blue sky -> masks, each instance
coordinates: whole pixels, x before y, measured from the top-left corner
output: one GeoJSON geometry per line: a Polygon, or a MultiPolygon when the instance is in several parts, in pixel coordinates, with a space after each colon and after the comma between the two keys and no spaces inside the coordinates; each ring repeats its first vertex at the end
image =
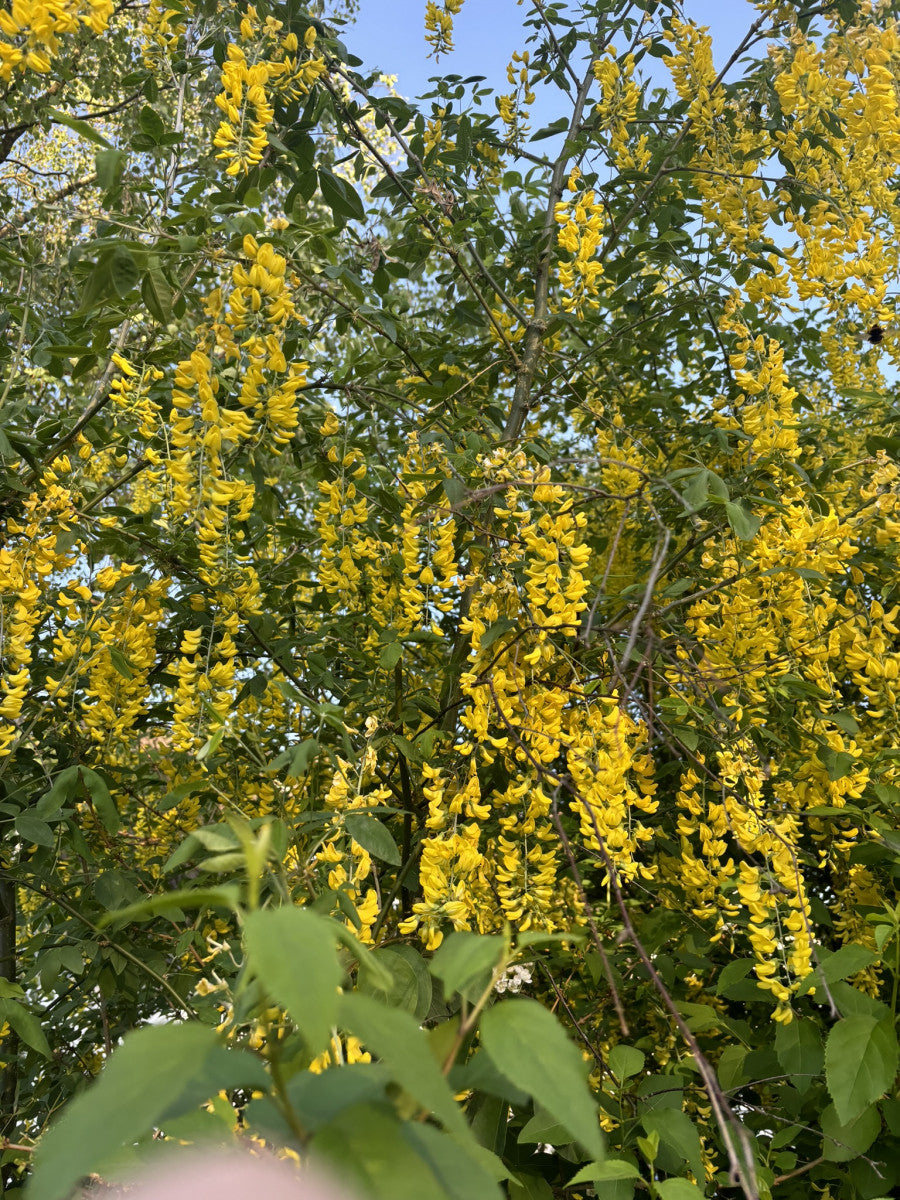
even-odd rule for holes
{"type": "MultiPolygon", "coordinates": [[[[439,74],[485,75],[489,84],[507,91],[505,68],[513,51],[525,48],[521,22],[528,6],[512,0],[467,0],[455,21],[454,53],[442,57],[438,64],[427,58],[427,46],[424,40],[424,0],[360,0],[360,11],[355,24],[346,28],[344,39],[349,49],[364,61],[365,67],[377,67],[398,77],[398,92],[411,98],[429,89],[428,76],[439,74]]],[[[758,13],[748,0],[683,0],[686,15],[710,27],[714,41],[716,66],[724,65],[758,13]]],[[[532,128],[561,114],[559,109],[550,113],[533,112],[532,128]]]]}

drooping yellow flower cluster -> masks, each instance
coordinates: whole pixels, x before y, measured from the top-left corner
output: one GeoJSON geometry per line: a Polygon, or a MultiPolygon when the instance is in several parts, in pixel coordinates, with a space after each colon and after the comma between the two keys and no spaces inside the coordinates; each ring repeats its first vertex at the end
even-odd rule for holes
{"type": "Polygon", "coordinates": [[[368,851],[354,839],[345,826],[346,814],[372,809],[391,802],[391,790],[375,783],[376,753],[369,742],[357,767],[338,756],[331,784],[324,798],[325,809],[335,812],[320,848],[316,852],[317,861],[327,865],[327,881],[330,892],[342,892],[353,907],[358,921],[348,921],[359,939],[369,945],[372,941],[371,929],[377,920],[380,906],[377,886],[362,886],[374,876],[372,858],[368,851]]]}
{"type": "MultiPolygon", "coordinates": [[[[205,301],[210,324],[198,330],[198,348],[176,366],[172,396],[172,415],[168,429],[162,429],[164,459],[160,469],[166,523],[194,525],[200,553],[200,580],[213,589],[212,625],[199,627],[184,639],[177,668],[175,747],[182,750],[196,744],[208,715],[219,722],[228,709],[235,668],[236,640],[241,621],[259,612],[259,582],[254,567],[241,555],[236,544],[254,506],[255,484],[228,472],[228,460],[238,446],[276,454],[292,437],[298,425],[298,394],[306,380],[306,362],[287,362],[283,348],[287,325],[297,317],[285,258],[267,242],[260,243],[249,233],[242,241],[243,260],[234,264],[229,285],[218,288],[205,301]]],[[[209,607],[198,594],[201,609],[209,607]]]]}
{"type": "Polygon", "coordinates": [[[535,94],[532,89],[529,66],[530,62],[530,51],[514,52],[507,68],[507,80],[515,89],[512,93],[497,95],[498,110],[505,127],[505,134],[507,142],[514,147],[524,140],[529,130],[528,120],[530,107],[535,101],[535,94]]]}
{"type": "Polygon", "coordinates": [[[876,316],[886,299],[887,281],[898,262],[896,238],[887,241],[872,226],[872,217],[887,216],[897,228],[893,169],[900,149],[900,100],[896,83],[900,69],[900,36],[894,21],[885,28],[864,24],[827,39],[821,47],[802,40],[789,60],[779,57],[775,84],[786,119],[785,129],[774,134],[778,152],[793,166],[793,178],[780,198],[787,203],[786,220],[801,242],[795,259],[791,259],[791,272],[800,298],[822,297],[838,318],[853,309],[876,316]],[[821,197],[801,215],[793,198],[793,187],[821,197]]]}
{"type": "MultiPolygon", "coordinates": [[[[578,795],[570,800],[570,808],[579,819],[582,844],[603,854],[604,848],[622,881],[654,878],[656,867],[643,861],[641,852],[653,839],[653,828],[643,820],[656,814],[659,804],[653,797],[657,789],[652,758],[646,751],[648,736],[646,724],[635,722],[614,692],[609,698],[592,701],[582,693],[579,697],[579,709],[568,721],[567,765],[578,795]]],[[[603,879],[609,874],[602,861],[603,879]]]]}
{"type": "Polygon", "coordinates": [[[184,0],[177,10],[170,7],[165,0],[150,0],[142,24],[142,55],[145,65],[152,70],[177,49],[185,34],[194,11],[193,0],[184,0]]]}
{"type": "Polygon", "coordinates": [[[586,748],[576,740],[582,720],[565,648],[575,641],[587,585],[583,570],[590,552],[580,542],[585,516],[574,511],[572,494],[551,482],[548,469],[529,467],[524,455],[496,449],[483,465],[488,492],[501,491],[499,502],[493,502],[493,528],[503,547],[491,562],[473,543],[470,547],[471,570],[464,584],[472,590],[469,608],[459,626],[471,645],[459,689],[469,703],[460,720],[465,739],[459,747],[459,766],[450,774],[423,767],[428,836],[423,844],[420,877],[423,897],[401,929],[417,929],[428,946],[439,945],[444,924],[456,928],[495,929],[506,919],[525,929],[564,927],[571,918],[574,901],[571,884],[560,880],[562,848],[551,816],[552,782],[568,751],[570,768],[586,748]],[[507,783],[486,790],[480,774],[496,763],[507,783]]]}
{"type": "Polygon", "coordinates": [[[581,313],[585,306],[595,309],[598,305],[597,297],[603,276],[602,263],[595,257],[601,242],[605,223],[603,207],[596,199],[593,188],[579,188],[580,171],[575,167],[570,174],[567,185],[572,197],[556,204],[555,219],[559,226],[558,243],[571,257],[560,262],[558,269],[558,281],[563,292],[562,307],[567,312],[581,313]]]}
{"type": "Polygon", "coordinates": [[[453,19],[461,10],[464,0],[440,0],[440,4],[433,0],[427,0],[425,11],[425,40],[431,47],[431,54],[436,58],[453,50],[453,19]]]}
{"type": "Polygon", "coordinates": [[[48,613],[48,576],[69,570],[77,558],[78,550],[58,549],[58,543],[74,526],[76,515],[72,494],[58,479],[71,469],[64,456],[45,471],[39,483],[40,491],[30,494],[23,503],[20,519],[7,517],[4,522],[3,544],[0,548],[0,757],[8,756],[17,737],[19,720],[31,679],[32,640],[48,613]]]}
{"type": "Polygon", "coordinates": [[[642,92],[634,77],[635,57],[630,51],[620,60],[615,46],[611,44],[606,48],[602,57],[594,61],[593,68],[594,75],[601,88],[601,97],[595,106],[595,116],[604,141],[603,151],[619,169],[643,170],[651,157],[646,134],[634,141],[631,127],[636,115],[642,92]]]}
{"type": "MultiPolygon", "coordinates": [[[[414,902],[412,915],[400,923],[399,930],[405,934],[416,932],[428,950],[439,946],[448,927],[457,930],[492,927],[486,918],[492,899],[487,883],[485,857],[479,849],[480,829],[475,821],[464,825],[454,820],[452,827],[440,835],[427,838],[423,845],[420,869],[420,884],[422,899],[414,902]]],[[[426,795],[435,791],[433,787],[426,791],[426,795]]]]}
{"type": "Polygon", "coordinates": [[[664,62],[669,69],[679,98],[688,105],[687,116],[692,123],[704,127],[723,114],[725,106],[724,93],[715,87],[716,75],[712,53],[712,40],[706,27],[699,27],[691,22],[674,17],[663,36],[674,45],[675,53],[665,58],[664,62]]]}
{"type": "Polygon", "coordinates": [[[455,543],[457,532],[456,520],[445,511],[425,510],[423,503],[426,494],[450,475],[445,455],[437,443],[421,446],[414,432],[400,460],[397,485],[403,500],[396,529],[396,543],[387,547],[369,528],[372,506],[359,489],[368,472],[361,449],[350,444],[337,415],[330,411],[320,430],[327,438],[326,460],[335,466],[334,478],[319,481],[318,488],[323,497],[314,511],[320,540],[318,578],[321,585],[351,611],[363,604],[369,616],[370,632],[364,642],[369,649],[378,643],[379,628],[391,630],[398,639],[426,630],[434,637],[443,636],[435,620],[453,606],[457,575],[455,543]]]}
{"type": "Polygon", "coordinates": [[[195,750],[200,744],[204,727],[218,727],[226,720],[231,706],[235,672],[236,645],[233,639],[239,628],[239,614],[231,611],[223,618],[214,617],[208,629],[202,626],[185,631],[179,648],[172,731],[173,749],[185,751],[195,750]]]}
{"type": "MultiPolygon", "coordinates": [[[[159,403],[149,395],[151,385],[163,379],[164,373],[153,366],[139,372],[122,354],[116,352],[111,357],[117,372],[110,385],[110,396],[113,403],[113,410],[117,418],[120,413],[126,416],[134,423],[141,438],[148,443],[156,442],[163,433],[159,403]]],[[[153,464],[159,460],[159,453],[157,449],[144,450],[153,464]]]]}
{"type": "Polygon", "coordinates": [[[4,36],[0,41],[0,79],[8,83],[16,73],[31,71],[41,74],[49,73],[53,59],[59,54],[62,37],[76,33],[82,26],[87,28],[96,36],[104,32],[115,7],[112,0],[12,0],[9,9],[0,9],[0,31],[4,36]]]}
{"type": "MultiPolygon", "coordinates": [[[[427,155],[436,149],[451,152],[455,147],[455,142],[444,134],[443,118],[447,115],[447,108],[443,106],[437,109],[434,116],[426,122],[423,138],[427,155]]],[[[431,159],[430,164],[436,164],[440,159],[431,159]]]]}
{"type": "Polygon", "coordinates": [[[200,519],[204,566],[212,571],[221,534],[229,522],[244,522],[250,513],[255,492],[251,482],[228,477],[224,456],[239,444],[264,444],[274,449],[290,440],[298,424],[297,394],[306,381],[306,362],[287,363],[282,346],[287,322],[296,316],[285,260],[268,242],[259,244],[251,234],[243,239],[243,254],[249,265],[238,262],[233,266],[230,292],[216,289],[206,302],[212,321],[204,342],[231,364],[226,385],[208,352],[199,348],[178,365],[172,399],[174,412],[170,432],[171,455],[166,464],[169,483],[169,507],[173,518],[200,519]]]}
{"type": "Polygon", "coordinates": [[[770,47],[780,112],[767,114],[752,92],[734,102],[717,85],[708,30],[675,19],[666,34],[675,51],[667,60],[678,93],[688,106],[690,140],[695,147],[690,173],[712,235],[745,259],[745,296],[772,314],[801,300],[822,299],[838,321],[859,314],[863,322],[890,319],[886,282],[898,266],[897,238],[885,238],[872,218],[883,218],[895,231],[897,222],[892,179],[900,141],[900,97],[896,83],[900,66],[900,37],[895,21],[882,26],[860,23],[813,42],[797,29],[786,45],[770,47]],[[776,211],[798,241],[775,252],[767,248],[771,219],[776,211]],[[786,171],[779,182],[768,177],[774,160],[786,171]]]}
{"type": "MultiPolygon", "coordinates": [[[[737,102],[744,106],[737,121],[725,119],[725,90],[717,81],[712,59],[712,43],[707,28],[675,20],[666,36],[674,45],[675,53],[665,58],[680,97],[689,103],[690,138],[697,145],[692,167],[692,182],[702,198],[702,212],[709,225],[737,256],[744,256],[763,236],[767,222],[777,202],[766,194],[765,182],[756,174],[774,152],[769,133],[746,99],[737,102]]],[[[758,270],[748,288],[757,287],[760,300],[773,293],[783,300],[787,294],[783,264],[775,255],[765,256],[766,267],[758,270]]]]}
{"type": "MultiPolygon", "coordinates": [[[[735,341],[730,364],[740,392],[731,417],[718,414],[722,424],[741,433],[738,452],[759,471],[759,488],[775,487],[780,502],[748,543],[728,536],[702,554],[710,591],[688,608],[688,641],[675,646],[665,677],[680,701],[681,721],[714,724],[721,747],[711,756],[698,755],[683,772],[678,797],[681,858],[663,861],[663,876],[687,897],[695,915],[714,919],[718,936],[733,940],[742,929],[754,953],[758,983],[776,1000],[775,1019],[790,1022],[793,1001],[816,964],[807,873],[810,842],[820,845],[818,867],[829,869],[836,892],[849,888],[847,857],[862,833],[857,822],[838,814],[863,796],[882,751],[885,712],[895,710],[900,658],[892,647],[897,614],[845,584],[863,582],[859,550],[865,539],[884,545],[882,521],[890,519],[894,471],[885,459],[876,480],[862,485],[862,507],[847,480],[832,482],[829,506],[811,507],[795,464],[804,460],[793,406],[797,395],[786,374],[782,348],[770,338],[750,336],[734,300],[721,326],[735,341]],[[791,745],[768,742],[767,728],[773,708],[790,711],[793,730],[791,745]],[[819,809],[834,814],[823,821],[819,809]]],[[[871,935],[850,922],[845,935],[865,943],[871,935]]],[[[852,887],[870,886],[858,877],[852,887]]]]}
{"type": "Polygon", "coordinates": [[[344,603],[350,604],[358,594],[362,579],[362,565],[378,552],[376,546],[370,543],[363,528],[368,520],[369,506],[367,498],[358,494],[357,483],[367,475],[367,468],[361,451],[336,438],[343,428],[334,411],[329,411],[319,431],[327,440],[326,459],[337,467],[334,478],[321,480],[317,485],[322,498],[315,508],[316,525],[320,540],[318,571],[319,582],[327,593],[340,597],[344,603]]]}
{"type": "Polygon", "coordinates": [[[312,56],[316,38],[315,26],[309,25],[304,40],[307,57],[298,59],[299,43],[296,33],[282,34],[283,23],[270,16],[261,21],[253,5],[247,7],[240,26],[241,43],[229,45],[221,73],[222,90],[214,101],[225,116],[212,141],[219,151],[216,157],[228,163],[226,174],[233,175],[245,174],[261,162],[268,143],[267,128],[274,119],[273,96],[286,101],[307,94],[326,68],[324,58],[312,56]]]}
{"type": "Polygon", "coordinates": [[[93,589],[72,579],[57,595],[59,614],[54,645],[54,660],[64,671],[58,682],[48,677],[48,687],[55,686],[54,697],[58,705],[71,708],[77,691],[77,721],[98,746],[109,748],[124,745],[132,735],[136,722],[148,707],[150,690],[148,677],[157,660],[156,633],[165,616],[164,600],[172,581],[163,577],[136,585],[125,580],[136,573],[138,567],[125,563],[100,570],[92,581],[103,597],[96,600],[93,589]]]}
{"type": "MultiPolygon", "coordinates": [[[[787,459],[797,459],[799,452],[794,407],[798,392],[791,385],[784,368],[784,350],[778,342],[761,334],[752,339],[749,329],[735,312],[735,300],[726,303],[726,312],[720,326],[736,335],[735,352],[728,357],[736,388],[741,389],[733,400],[734,416],[719,415],[716,422],[727,429],[740,429],[749,436],[748,455],[778,464],[787,459]]],[[[781,478],[781,468],[773,465],[772,470],[781,478]]]]}

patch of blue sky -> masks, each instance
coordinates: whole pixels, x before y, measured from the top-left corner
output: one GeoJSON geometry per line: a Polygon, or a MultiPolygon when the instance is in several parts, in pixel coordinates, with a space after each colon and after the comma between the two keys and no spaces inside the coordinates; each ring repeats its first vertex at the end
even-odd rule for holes
{"type": "MultiPolygon", "coordinates": [[[[464,78],[480,74],[496,92],[509,91],[505,70],[513,52],[526,49],[523,26],[532,4],[515,0],[466,0],[454,23],[454,50],[437,61],[430,57],[424,34],[425,0],[360,0],[360,10],[353,24],[347,26],[343,39],[349,50],[363,60],[366,68],[377,68],[397,78],[397,90],[411,99],[432,90],[428,79],[454,73],[464,78]]],[[[714,61],[718,70],[725,64],[759,14],[749,0],[686,0],[683,6],[684,16],[710,28],[713,39],[714,61]]],[[[559,116],[556,97],[538,94],[532,113],[533,130],[559,116]]],[[[668,74],[656,59],[642,64],[657,87],[669,83],[668,74]]],[[[572,3],[572,14],[577,16],[580,6],[572,3]]]]}

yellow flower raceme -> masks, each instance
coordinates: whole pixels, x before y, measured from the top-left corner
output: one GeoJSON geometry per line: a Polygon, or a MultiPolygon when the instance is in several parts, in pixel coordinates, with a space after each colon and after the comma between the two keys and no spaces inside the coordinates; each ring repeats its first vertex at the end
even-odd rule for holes
{"type": "Polygon", "coordinates": [[[431,0],[427,0],[425,8],[425,40],[431,47],[435,58],[453,50],[453,19],[461,10],[464,0],[431,0]]]}
{"type": "MultiPolygon", "coordinates": [[[[0,758],[8,755],[15,740],[29,686],[34,636],[55,604],[57,592],[51,581],[52,576],[69,570],[77,559],[78,550],[57,549],[59,539],[71,529],[76,518],[74,496],[58,479],[64,463],[57,459],[54,470],[47,468],[40,481],[40,490],[25,498],[19,519],[6,518],[4,543],[0,548],[0,758]]],[[[75,603],[75,597],[67,597],[65,603],[75,603]]]]}
{"type": "Polygon", "coordinates": [[[9,9],[0,10],[0,79],[8,83],[15,74],[30,71],[43,75],[50,71],[52,60],[60,53],[63,38],[76,34],[82,26],[96,35],[103,33],[114,11],[112,0],[13,0],[9,9]]]}
{"type": "MultiPolygon", "coordinates": [[[[222,89],[214,101],[224,116],[212,141],[219,152],[216,157],[227,163],[226,173],[233,176],[246,173],[261,162],[268,143],[267,129],[274,119],[273,98],[295,99],[308,93],[325,70],[324,58],[309,55],[304,60],[298,59],[299,43],[295,33],[282,34],[282,23],[269,16],[262,23],[254,6],[248,6],[240,27],[241,44],[233,43],[227,47],[227,58],[221,69],[220,81],[222,89]]],[[[315,44],[315,28],[310,26],[304,44],[305,51],[311,52],[315,44]]]]}
{"type": "Polygon", "coordinates": [[[570,175],[569,187],[576,195],[557,204],[554,218],[559,226],[558,245],[570,255],[558,266],[558,280],[563,293],[562,306],[565,311],[579,313],[586,307],[597,308],[597,297],[603,277],[602,264],[594,257],[601,244],[605,222],[602,206],[596,202],[594,189],[577,190],[577,174],[570,175]]]}

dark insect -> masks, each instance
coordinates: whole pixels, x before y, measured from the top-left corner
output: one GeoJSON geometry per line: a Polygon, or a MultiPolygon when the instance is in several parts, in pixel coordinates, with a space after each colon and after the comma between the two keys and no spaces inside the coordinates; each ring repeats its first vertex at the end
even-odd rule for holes
{"type": "Polygon", "coordinates": [[[883,327],[876,323],[870,328],[865,336],[865,340],[871,344],[875,345],[879,344],[883,341],[885,334],[883,327]]]}

